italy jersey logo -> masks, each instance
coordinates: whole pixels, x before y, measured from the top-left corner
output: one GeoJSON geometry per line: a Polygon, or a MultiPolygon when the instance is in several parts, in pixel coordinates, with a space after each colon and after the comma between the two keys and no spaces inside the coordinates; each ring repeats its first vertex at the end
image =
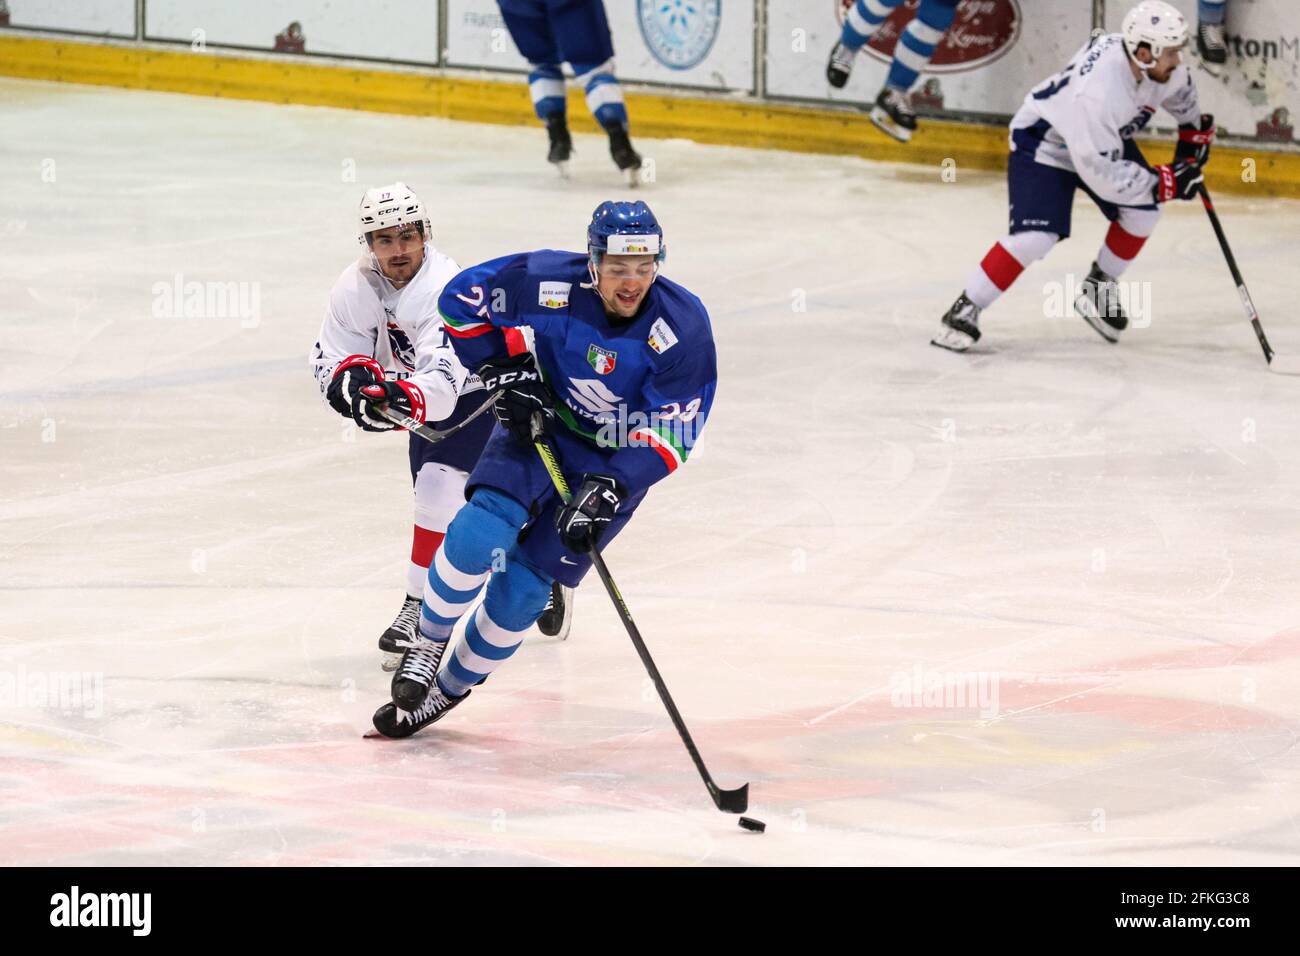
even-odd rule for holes
{"type": "Polygon", "coordinates": [[[617,354],[591,343],[587,355],[587,360],[597,374],[606,375],[612,372],[615,367],[617,354]]]}

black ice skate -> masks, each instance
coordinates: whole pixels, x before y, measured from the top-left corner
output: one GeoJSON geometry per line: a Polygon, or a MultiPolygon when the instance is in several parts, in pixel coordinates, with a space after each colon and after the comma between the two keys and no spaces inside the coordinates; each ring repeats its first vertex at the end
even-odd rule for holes
{"type": "Polygon", "coordinates": [[[433,685],[441,658],[449,642],[436,642],[419,637],[407,646],[391,685],[392,701],[400,707],[412,712],[421,706],[433,685]]]}
{"type": "Polygon", "coordinates": [[[963,292],[943,317],[941,330],[931,341],[931,345],[957,352],[963,352],[978,341],[981,336],[978,321],[981,309],[970,300],[963,292]]]}
{"type": "Polygon", "coordinates": [[[439,690],[435,688],[417,709],[407,711],[390,702],[383,705],[373,714],[372,723],[377,733],[390,738],[406,738],[442,718],[449,711],[470,695],[469,690],[462,697],[448,697],[439,690]]]}
{"type": "Polygon", "coordinates": [[[557,582],[553,582],[547,604],[537,622],[538,629],[543,635],[565,640],[570,630],[572,618],[572,601],[573,589],[565,587],[557,582]]]}
{"type": "Polygon", "coordinates": [[[1075,309],[1103,338],[1112,343],[1118,342],[1121,332],[1128,327],[1128,319],[1123,311],[1116,280],[1102,271],[1095,261],[1088,275],[1080,285],[1080,292],[1074,301],[1075,309]]]}
{"type": "Polygon", "coordinates": [[[1199,23],[1197,31],[1196,43],[1199,56],[1203,63],[1212,66],[1218,66],[1226,63],[1227,49],[1223,24],[1199,23]]]}
{"type": "Polygon", "coordinates": [[[843,43],[837,42],[831,51],[826,70],[827,80],[832,87],[843,88],[849,80],[854,63],[857,51],[847,48],[843,43]]]}
{"type": "Polygon", "coordinates": [[[632,147],[627,130],[622,124],[612,123],[605,127],[609,140],[611,157],[619,169],[625,173],[629,186],[635,187],[639,180],[639,174],[642,164],[642,158],[632,147]]]}
{"type": "Polygon", "coordinates": [[[547,129],[550,142],[548,157],[548,161],[556,166],[561,176],[567,179],[568,175],[567,165],[571,157],[573,146],[571,136],[567,126],[566,118],[563,113],[550,115],[547,121],[547,129]]]}
{"type": "Polygon", "coordinates": [[[909,142],[913,133],[917,127],[916,115],[911,103],[910,94],[906,91],[886,86],[881,90],[869,115],[870,120],[883,132],[901,142],[909,142]]]}
{"type": "Polygon", "coordinates": [[[391,672],[399,666],[404,650],[418,638],[418,630],[421,607],[421,598],[406,596],[401,609],[392,623],[379,638],[378,645],[384,656],[381,662],[382,670],[391,672]]]}

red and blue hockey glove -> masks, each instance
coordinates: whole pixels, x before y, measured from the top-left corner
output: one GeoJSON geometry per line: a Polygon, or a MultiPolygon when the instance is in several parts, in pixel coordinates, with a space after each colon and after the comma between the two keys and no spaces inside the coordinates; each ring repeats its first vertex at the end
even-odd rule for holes
{"type": "Polygon", "coordinates": [[[1191,200],[1197,196],[1198,188],[1203,181],[1203,166],[1199,163],[1187,160],[1179,160],[1173,163],[1152,167],[1158,178],[1153,190],[1153,200],[1157,203],[1163,203],[1173,199],[1191,200]]]}
{"type": "Polygon", "coordinates": [[[325,399],[333,409],[345,418],[352,418],[352,404],[356,399],[357,393],[367,386],[384,381],[384,367],[368,355],[350,355],[339,364],[325,389],[325,399]]]}
{"type": "Polygon", "coordinates": [[[1199,124],[1188,123],[1180,125],[1178,141],[1175,148],[1174,161],[1185,160],[1193,161],[1203,166],[1208,160],[1211,145],[1215,137],[1214,120],[1212,114],[1201,114],[1199,124]]]}
{"type": "Polygon", "coordinates": [[[404,381],[387,381],[366,386],[360,390],[353,400],[352,417],[358,426],[366,431],[377,432],[388,431],[399,427],[378,412],[376,406],[386,406],[397,413],[422,423],[425,419],[425,402],[423,394],[418,387],[404,381]]]}

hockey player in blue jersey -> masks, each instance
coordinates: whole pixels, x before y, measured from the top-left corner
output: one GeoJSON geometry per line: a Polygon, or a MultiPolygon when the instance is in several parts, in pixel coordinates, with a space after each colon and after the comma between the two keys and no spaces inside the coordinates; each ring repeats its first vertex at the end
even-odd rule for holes
{"type": "MultiPolygon", "coordinates": [[[[902,142],[908,142],[917,126],[910,93],[921,73],[929,63],[939,42],[952,23],[960,0],[921,0],[916,14],[897,41],[887,77],[870,113],[870,119],[881,131],[902,142]]],[[[848,82],[856,55],[903,0],[855,0],[846,12],[840,38],[832,50],[827,67],[827,79],[832,86],[842,89],[848,82]]]]}
{"type": "Polygon", "coordinates": [[[665,251],[662,228],[644,202],[605,202],[597,208],[589,227],[587,254],[547,250],[502,257],[463,271],[444,288],[438,307],[456,353],[498,397],[493,410],[499,422],[467,484],[468,503],[455,516],[431,567],[419,624],[423,641],[408,649],[392,683],[393,700],[375,712],[374,726],[384,736],[405,737],[439,719],[513,654],[546,602],[553,580],[575,587],[591,566],[590,547],[607,545],[629,521],[651,486],[677,469],[687,457],[710,411],[716,383],[716,357],[708,314],[697,296],[659,274],[665,251]],[[547,434],[574,494],[567,505],[559,497],[532,440],[539,430],[547,434]],[[470,618],[456,650],[443,661],[453,626],[474,602],[492,570],[484,601],[470,618]]]}
{"type": "Polygon", "coordinates": [[[628,133],[629,122],[620,85],[614,75],[613,45],[602,0],[497,0],[503,19],[515,44],[533,68],[527,81],[538,118],[547,126],[550,142],[548,158],[564,174],[573,149],[566,116],[565,84],[561,66],[565,61],[572,67],[577,83],[583,87],[588,107],[608,137],[612,159],[634,187],[643,161],[632,147],[628,133]]]}

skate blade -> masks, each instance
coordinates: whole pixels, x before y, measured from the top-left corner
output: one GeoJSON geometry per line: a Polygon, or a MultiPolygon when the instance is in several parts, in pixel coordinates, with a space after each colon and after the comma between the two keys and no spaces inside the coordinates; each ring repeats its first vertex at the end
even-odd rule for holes
{"type": "Polygon", "coordinates": [[[1119,332],[1103,321],[1089,298],[1080,295],[1074,302],[1076,312],[1104,339],[1112,344],[1117,344],[1119,337],[1119,332]]]}
{"type": "Polygon", "coordinates": [[[388,673],[396,671],[400,664],[403,655],[401,653],[381,652],[381,671],[388,673]]]}
{"type": "Polygon", "coordinates": [[[629,188],[637,188],[640,184],[640,167],[630,167],[622,171],[625,177],[626,183],[629,188]]]}
{"type": "Polygon", "coordinates": [[[902,143],[909,143],[913,132],[896,124],[886,111],[878,107],[874,107],[869,115],[870,122],[887,135],[902,143]]]}
{"type": "Polygon", "coordinates": [[[571,629],[574,611],[573,605],[574,589],[566,587],[562,587],[565,611],[559,631],[555,636],[558,641],[566,641],[571,629]]]}
{"type": "Polygon", "coordinates": [[[570,179],[569,164],[567,160],[563,162],[556,162],[552,164],[556,169],[561,179],[566,180],[570,179]]]}
{"type": "Polygon", "coordinates": [[[954,352],[965,352],[977,341],[967,334],[945,326],[940,333],[930,340],[930,345],[954,352]]]}

